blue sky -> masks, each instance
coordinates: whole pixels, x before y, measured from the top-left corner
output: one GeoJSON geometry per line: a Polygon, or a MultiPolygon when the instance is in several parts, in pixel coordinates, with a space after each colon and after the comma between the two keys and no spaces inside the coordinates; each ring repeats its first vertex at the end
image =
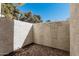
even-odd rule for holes
{"type": "Polygon", "coordinates": [[[55,21],[61,21],[65,20],[70,17],[70,4],[66,3],[27,3],[22,6],[21,6],[16,7],[23,12],[27,12],[31,10],[33,14],[40,15],[42,20],[44,21],[48,20],[55,21]]]}

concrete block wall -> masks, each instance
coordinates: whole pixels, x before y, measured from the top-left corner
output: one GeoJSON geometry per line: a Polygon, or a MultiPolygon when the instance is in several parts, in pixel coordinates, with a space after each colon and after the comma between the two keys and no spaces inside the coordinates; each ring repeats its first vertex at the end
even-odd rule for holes
{"type": "Polygon", "coordinates": [[[52,47],[57,48],[64,50],[65,50],[69,51],[70,48],[70,54],[72,56],[79,56],[79,4],[73,4],[75,3],[71,4],[71,11],[70,9],[71,15],[70,22],[68,25],[67,22],[60,22],[46,23],[42,23],[34,24],[34,27],[31,23],[30,27],[26,26],[26,23],[25,22],[21,22],[25,24],[23,24],[19,23],[22,21],[18,21],[14,20],[16,21],[11,21],[4,18],[0,18],[0,55],[3,55],[13,51],[14,50],[15,50],[22,47],[23,46],[24,46],[33,42],[35,42],[35,43],[43,45],[52,47]],[[27,35],[26,31],[28,27],[29,28],[28,35],[27,35]],[[23,39],[21,44],[20,41],[21,43],[21,38],[22,39],[23,39]],[[24,32],[26,33],[21,33],[24,32]],[[27,37],[24,36],[26,35],[27,37]]]}
{"type": "Polygon", "coordinates": [[[32,30],[33,24],[29,23],[16,20],[14,20],[14,50],[15,50],[22,47],[23,46],[29,44],[33,42],[33,38],[32,34],[33,32],[32,33],[33,28],[32,30]],[[28,35],[29,35],[29,36],[28,37],[28,35]],[[26,43],[25,44],[25,42],[26,42],[26,43]]]}
{"type": "Polygon", "coordinates": [[[14,22],[6,19],[4,18],[0,18],[0,55],[4,55],[13,51],[13,35],[14,33],[13,31],[14,27],[13,29],[14,23],[14,22]]]}
{"type": "Polygon", "coordinates": [[[9,53],[22,47],[29,44],[33,43],[33,34],[32,36],[33,32],[32,29],[33,31],[33,25],[29,23],[24,22],[16,20],[9,20],[4,18],[0,18],[0,55],[4,55],[9,53]]]}
{"type": "Polygon", "coordinates": [[[70,23],[70,55],[73,56],[79,56],[79,20],[73,19],[72,19],[70,23]]]}
{"type": "Polygon", "coordinates": [[[69,23],[67,22],[57,22],[43,23],[39,23],[33,24],[29,23],[16,20],[8,20],[4,18],[3,17],[0,21],[0,49],[1,47],[0,51],[0,55],[3,55],[9,53],[22,47],[29,44],[34,43],[35,43],[51,47],[60,49],[64,50],[69,51],[70,47],[69,42],[70,42],[69,37],[69,23]]]}
{"type": "Polygon", "coordinates": [[[69,37],[70,39],[69,28],[69,23],[64,21],[65,22],[56,22],[42,23],[34,24],[33,30],[34,28],[34,41],[35,43],[47,46],[60,49],[68,51],[70,51],[70,41],[69,37]]]}
{"type": "Polygon", "coordinates": [[[72,10],[71,14],[70,25],[70,55],[73,56],[79,56],[79,4],[71,4],[71,12],[72,10]]]}

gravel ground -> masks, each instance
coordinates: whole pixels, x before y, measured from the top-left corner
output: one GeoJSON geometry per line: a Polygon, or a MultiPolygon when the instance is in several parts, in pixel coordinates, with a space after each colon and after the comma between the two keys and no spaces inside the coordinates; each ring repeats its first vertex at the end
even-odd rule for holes
{"type": "Polygon", "coordinates": [[[4,55],[7,56],[69,56],[69,52],[58,49],[49,47],[36,44],[33,44],[26,46],[22,48],[10,53],[11,54],[4,55]]]}

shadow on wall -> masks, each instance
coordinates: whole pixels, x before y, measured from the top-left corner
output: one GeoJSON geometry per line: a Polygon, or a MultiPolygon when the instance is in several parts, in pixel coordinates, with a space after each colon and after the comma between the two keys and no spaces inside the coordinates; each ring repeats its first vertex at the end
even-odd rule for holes
{"type": "Polygon", "coordinates": [[[23,47],[34,42],[33,39],[34,41],[33,32],[33,28],[32,26],[27,36],[26,37],[26,38],[22,46],[23,47]]]}
{"type": "Polygon", "coordinates": [[[64,21],[65,22],[57,22],[43,23],[39,23],[33,24],[29,23],[16,20],[11,21],[7,22],[8,21],[3,20],[3,22],[0,22],[0,27],[1,25],[0,32],[0,37],[1,35],[0,40],[1,40],[0,43],[0,47],[3,49],[0,49],[0,54],[1,52],[3,56],[4,54],[2,53],[8,53],[12,51],[17,50],[17,49],[29,44],[34,43],[35,43],[51,47],[60,49],[64,50],[69,51],[70,47],[69,42],[70,42],[69,35],[69,23],[64,21]]]}

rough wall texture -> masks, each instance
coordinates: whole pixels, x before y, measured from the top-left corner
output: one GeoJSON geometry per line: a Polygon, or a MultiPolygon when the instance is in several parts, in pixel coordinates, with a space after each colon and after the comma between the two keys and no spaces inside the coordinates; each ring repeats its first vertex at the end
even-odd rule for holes
{"type": "Polygon", "coordinates": [[[14,23],[15,22],[7,20],[3,18],[0,18],[0,55],[3,55],[13,51],[13,30],[14,28],[13,29],[14,23]]]}
{"type": "Polygon", "coordinates": [[[29,23],[16,20],[14,20],[14,50],[15,50],[22,47],[23,46],[29,44],[33,42],[33,39],[32,36],[33,38],[32,33],[32,24],[29,23]],[[29,36],[29,37],[28,38],[28,36],[29,36]],[[25,42],[26,42],[26,43],[25,44],[25,42]]]}
{"type": "Polygon", "coordinates": [[[35,43],[47,46],[57,48],[64,50],[69,51],[70,47],[69,49],[70,45],[69,47],[70,43],[69,36],[69,23],[67,22],[52,22],[48,23],[42,23],[34,24],[34,29],[33,27],[34,31],[34,41],[35,43]]]}
{"type": "Polygon", "coordinates": [[[33,31],[33,27],[32,27],[29,32],[22,46],[22,47],[32,43],[34,42],[33,31]]]}
{"type": "Polygon", "coordinates": [[[32,32],[33,34],[33,29],[32,24],[28,23],[15,20],[10,21],[12,20],[7,20],[4,18],[0,18],[0,55],[4,55],[9,53],[17,49],[22,47],[31,43],[33,43],[33,37],[32,32]]]}
{"type": "Polygon", "coordinates": [[[70,55],[73,56],[79,56],[79,4],[71,4],[71,12],[72,10],[71,14],[70,27],[70,55]]]}
{"type": "Polygon", "coordinates": [[[69,51],[69,45],[70,47],[69,42],[70,42],[69,37],[69,23],[67,22],[56,22],[44,23],[40,23],[34,24],[34,25],[29,23],[16,20],[12,21],[8,20],[7,22],[4,18],[0,20],[0,55],[4,55],[6,53],[12,52],[12,51],[22,47],[29,44],[34,42],[35,43],[47,46],[56,48],[64,50],[69,51]]]}

